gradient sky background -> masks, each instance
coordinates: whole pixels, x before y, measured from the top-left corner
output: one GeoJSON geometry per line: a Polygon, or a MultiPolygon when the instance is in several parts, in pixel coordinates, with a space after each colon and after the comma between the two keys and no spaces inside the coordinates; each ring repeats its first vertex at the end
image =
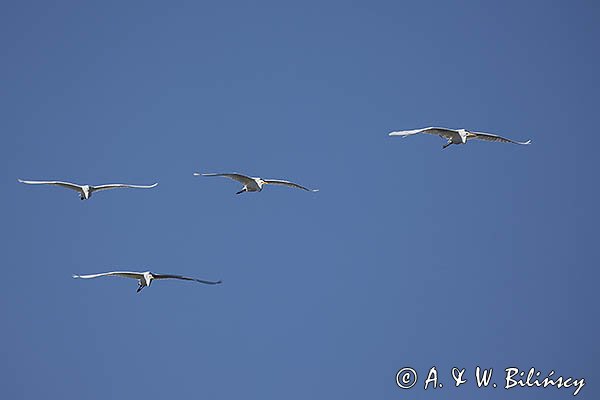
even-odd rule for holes
{"type": "Polygon", "coordinates": [[[0,397],[6,399],[208,398],[213,399],[401,399],[511,399],[572,399],[572,389],[474,389],[474,366],[494,367],[494,382],[503,385],[503,368],[513,366],[587,379],[579,398],[599,398],[598,247],[599,196],[597,135],[600,10],[596,1],[533,2],[236,2],[4,1],[0,15],[1,83],[0,203],[3,283],[0,292],[0,397]],[[426,135],[405,139],[387,137],[387,132],[433,125],[487,131],[534,143],[527,147],[481,142],[441,150],[444,140],[426,135]],[[136,295],[136,282],[123,279],[72,280],[72,273],[95,273],[114,269],[145,270],[224,280],[220,287],[172,281],[158,283],[136,295]],[[262,177],[290,179],[322,190],[317,194],[269,186],[262,193],[236,196],[239,184],[224,179],[192,177],[192,172],[240,172],[262,177]],[[160,183],[153,191],[125,190],[100,193],[83,203],[74,192],[58,188],[21,186],[15,179],[64,179],[81,183],[160,183]],[[404,392],[395,385],[395,373],[404,366],[413,366],[421,376],[416,388],[404,392]],[[444,389],[423,391],[423,377],[431,365],[438,367],[444,389]],[[467,368],[468,384],[453,389],[449,371],[453,366],[467,368]]]}

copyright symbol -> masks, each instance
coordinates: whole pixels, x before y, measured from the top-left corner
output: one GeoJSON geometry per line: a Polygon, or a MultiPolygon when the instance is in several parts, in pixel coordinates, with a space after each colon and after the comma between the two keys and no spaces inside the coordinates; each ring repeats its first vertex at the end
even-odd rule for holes
{"type": "Polygon", "coordinates": [[[417,382],[418,377],[416,371],[410,367],[406,367],[399,370],[396,375],[396,382],[398,386],[403,389],[409,389],[413,387],[417,382]]]}

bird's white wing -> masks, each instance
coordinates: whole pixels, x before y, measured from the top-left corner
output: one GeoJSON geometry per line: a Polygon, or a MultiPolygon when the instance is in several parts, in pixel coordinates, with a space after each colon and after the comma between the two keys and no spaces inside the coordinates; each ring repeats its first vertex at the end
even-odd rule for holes
{"type": "Polygon", "coordinates": [[[33,181],[17,179],[21,183],[35,185],[54,185],[73,190],[80,192],[82,191],[82,187],[79,185],[73,183],[58,181],[33,181]]]}
{"type": "Polygon", "coordinates": [[[426,127],[426,128],[410,130],[389,132],[389,136],[398,136],[405,137],[421,133],[432,134],[441,136],[445,138],[450,139],[457,135],[458,131],[453,129],[438,127],[426,127]]]}
{"type": "Polygon", "coordinates": [[[265,179],[264,181],[269,184],[287,186],[302,189],[306,191],[318,192],[320,190],[316,189],[309,189],[305,187],[295,183],[289,181],[272,179],[265,179]]]}
{"type": "Polygon", "coordinates": [[[124,277],[128,278],[139,279],[143,278],[144,274],[140,272],[118,271],[114,271],[112,272],[108,272],[95,274],[85,275],[74,275],[71,277],[75,278],[88,279],[107,276],[113,276],[124,277]]]}
{"type": "Polygon", "coordinates": [[[217,281],[210,281],[202,280],[194,278],[177,275],[167,274],[159,274],[151,273],[155,280],[156,279],[177,279],[190,281],[194,281],[206,284],[214,285],[215,284],[221,284],[222,282],[221,280],[217,281]]]}
{"type": "Polygon", "coordinates": [[[243,184],[244,185],[249,185],[255,182],[254,181],[251,177],[236,173],[211,173],[201,174],[197,172],[193,174],[196,176],[203,176],[210,177],[215,176],[226,177],[233,180],[237,181],[243,184]]]}
{"type": "Polygon", "coordinates": [[[506,138],[493,134],[481,132],[468,131],[470,132],[467,135],[467,139],[476,139],[494,142],[498,142],[511,143],[521,145],[526,145],[531,143],[531,139],[525,142],[516,141],[506,138]]]}
{"type": "Polygon", "coordinates": [[[159,183],[155,183],[151,185],[141,185],[119,184],[108,184],[96,186],[91,186],[91,190],[95,192],[105,190],[120,188],[129,188],[144,189],[148,189],[156,187],[159,183]]]}

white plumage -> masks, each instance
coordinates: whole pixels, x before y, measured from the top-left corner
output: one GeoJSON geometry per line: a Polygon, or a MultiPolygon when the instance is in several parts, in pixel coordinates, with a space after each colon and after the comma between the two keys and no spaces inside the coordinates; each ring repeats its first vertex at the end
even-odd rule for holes
{"type": "Polygon", "coordinates": [[[86,275],[73,275],[73,278],[86,279],[91,279],[100,277],[111,276],[130,278],[138,280],[138,287],[137,292],[140,292],[145,286],[150,286],[153,280],[158,279],[175,279],[200,282],[201,283],[212,285],[222,283],[222,281],[209,281],[177,275],[167,274],[161,274],[153,273],[149,271],[143,272],[117,271],[108,272],[86,275]]]}
{"type": "Polygon", "coordinates": [[[471,131],[464,129],[452,129],[440,127],[428,127],[426,128],[391,132],[388,136],[397,136],[406,137],[421,133],[438,135],[443,138],[447,139],[447,143],[442,147],[445,148],[453,144],[464,144],[469,140],[473,139],[497,142],[511,143],[521,145],[526,145],[531,143],[531,140],[524,142],[515,141],[504,137],[493,134],[481,132],[471,131]]]}
{"type": "Polygon", "coordinates": [[[274,179],[264,179],[257,177],[251,177],[237,173],[212,173],[202,174],[195,171],[194,176],[204,176],[209,177],[216,176],[225,177],[240,182],[243,186],[243,188],[235,194],[240,194],[246,192],[258,192],[262,191],[264,185],[269,184],[292,187],[312,192],[318,192],[318,189],[310,189],[290,181],[274,179]]]}
{"type": "Polygon", "coordinates": [[[68,182],[58,181],[32,181],[17,179],[21,183],[35,185],[50,185],[57,186],[77,191],[80,195],[80,200],[88,200],[92,195],[92,193],[105,190],[120,188],[148,189],[156,187],[159,183],[155,183],[151,185],[141,185],[119,184],[108,184],[96,186],[88,185],[80,185],[68,182]]]}

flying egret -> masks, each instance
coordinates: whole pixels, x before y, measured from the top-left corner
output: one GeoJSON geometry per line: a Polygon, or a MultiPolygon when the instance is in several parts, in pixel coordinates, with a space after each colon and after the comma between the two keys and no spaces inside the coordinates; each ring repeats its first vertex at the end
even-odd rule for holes
{"type": "Polygon", "coordinates": [[[86,275],[73,275],[72,278],[89,279],[107,276],[115,276],[136,279],[138,280],[138,285],[137,292],[139,293],[145,286],[150,286],[153,280],[158,279],[177,279],[190,281],[194,281],[210,285],[221,284],[222,280],[216,281],[207,281],[178,275],[164,274],[157,274],[149,271],[143,272],[115,271],[110,272],[86,275]]]}
{"type": "Polygon", "coordinates": [[[320,190],[316,189],[310,189],[295,183],[289,181],[272,179],[264,179],[257,177],[251,177],[236,173],[212,173],[202,174],[195,171],[194,176],[217,176],[226,177],[239,182],[244,185],[242,189],[235,194],[240,194],[246,192],[258,192],[262,191],[264,185],[270,184],[277,185],[281,185],[301,189],[306,191],[317,192],[320,190]]]}
{"type": "Polygon", "coordinates": [[[127,188],[148,189],[156,187],[159,183],[155,183],[147,186],[143,185],[115,184],[109,184],[96,186],[88,185],[80,185],[72,183],[59,181],[30,181],[18,179],[20,183],[35,185],[53,185],[77,191],[80,195],[80,200],[86,200],[90,198],[94,192],[111,189],[122,188],[127,188]]]}
{"type": "Polygon", "coordinates": [[[521,145],[526,145],[531,143],[531,140],[524,142],[513,141],[513,140],[489,133],[470,131],[463,129],[452,129],[440,127],[429,127],[420,129],[401,131],[397,131],[389,133],[389,136],[398,136],[405,137],[421,133],[432,134],[437,135],[448,140],[446,144],[442,147],[445,148],[453,144],[464,144],[469,140],[474,139],[497,142],[511,143],[521,145]]]}

